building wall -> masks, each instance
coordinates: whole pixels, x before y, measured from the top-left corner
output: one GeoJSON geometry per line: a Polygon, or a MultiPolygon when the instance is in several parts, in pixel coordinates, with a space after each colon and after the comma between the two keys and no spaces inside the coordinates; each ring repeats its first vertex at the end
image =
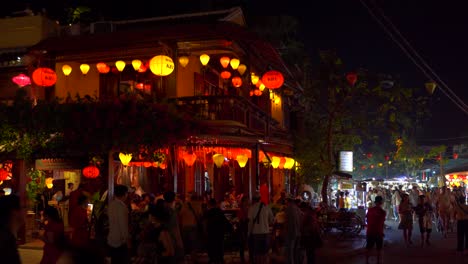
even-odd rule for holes
{"type": "Polygon", "coordinates": [[[94,64],[90,64],[90,69],[87,75],[83,75],[80,70],[80,63],[74,62],[68,62],[64,63],[57,63],[55,69],[57,76],[57,81],[55,87],[55,96],[59,98],[66,98],[69,93],[73,100],[78,93],[81,98],[88,95],[92,97],[99,97],[99,73],[96,68],[94,64]],[[65,76],[62,71],[62,67],[65,63],[72,67],[72,71],[69,76],[65,76]]]}
{"type": "Polygon", "coordinates": [[[168,94],[169,97],[177,97],[194,96],[194,72],[201,72],[201,65],[198,57],[194,56],[189,56],[189,62],[185,68],[180,65],[176,57],[173,62],[176,64],[177,86],[176,93],[168,94]]]}
{"type": "Polygon", "coordinates": [[[282,102],[283,104],[282,98],[278,96],[280,95],[275,95],[275,101],[271,103],[271,113],[272,117],[280,123],[280,126],[284,127],[284,121],[283,123],[284,116],[282,102]],[[279,97],[279,101],[278,99],[279,97]]]}
{"type": "Polygon", "coordinates": [[[59,30],[59,26],[55,23],[42,16],[25,16],[23,17],[5,18],[0,20],[0,32],[2,32],[2,38],[0,38],[0,49],[16,47],[26,47],[33,46],[49,36],[58,35],[59,30]]]}

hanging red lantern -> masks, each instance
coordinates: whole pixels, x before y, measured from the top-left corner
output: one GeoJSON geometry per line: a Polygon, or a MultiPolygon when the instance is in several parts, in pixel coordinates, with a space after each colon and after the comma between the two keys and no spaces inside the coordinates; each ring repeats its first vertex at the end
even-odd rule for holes
{"type": "Polygon", "coordinates": [[[143,162],[143,167],[148,168],[152,166],[152,162],[143,162]]]}
{"type": "Polygon", "coordinates": [[[234,77],[233,76],[232,80],[231,80],[234,87],[238,88],[242,86],[242,79],[238,76],[234,77]]]}
{"type": "Polygon", "coordinates": [[[459,154],[457,153],[453,153],[453,159],[458,159],[459,154]]]}
{"type": "Polygon", "coordinates": [[[385,155],[384,159],[385,157],[385,161],[389,161],[390,158],[389,155],[385,155]]]}
{"type": "Polygon", "coordinates": [[[166,163],[161,163],[159,166],[160,169],[165,170],[167,167],[166,163]]]}
{"type": "Polygon", "coordinates": [[[83,176],[87,178],[96,178],[98,177],[100,173],[99,169],[95,166],[94,165],[90,165],[90,166],[85,167],[82,171],[83,176]]]}
{"type": "Polygon", "coordinates": [[[366,154],[367,158],[372,158],[373,154],[372,156],[372,153],[368,153],[366,154]]]}
{"type": "Polygon", "coordinates": [[[255,89],[253,92],[254,95],[257,96],[261,96],[262,95],[262,91],[258,90],[260,89],[255,89]]]}
{"type": "Polygon", "coordinates": [[[221,77],[221,78],[225,79],[225,80],[230,78],[231,77],[231,73],[228,71],[223,71],[223,73],[222,71],[220,75],[221,77]]]}
{"type": "Polygon", "coordinates": [[[99,73],[104,74],[108,73],[110,71],[110,67],[105,63],[101,62],[96,64],[96,67],[99,73]]]}
{"type": "Polygon", "coordinates": [[[261,81],[265,86],[266,87],[270,89],[276,89],[280,88],[283,84],[284,82],[284,78],[281,72],[273,70],[267,72],[262,76],[261,81]]]}
{"type": "Polygon", "coordinates": [[[351,72],[346,75],[346,78],[348,82],[351,86],[354,86],[357,81],[358,78],[356,73],[351,72]]]}
{"type": "Polygon", "coordinates": [[[144,89],[144,83],[137,83],[135,87],[138,89],[144,89]]]}
{"type": "Polygon", "coordinates": [[[227,68],[228,64],[229,66],[230,58],[226,56],[224,56],[220,58],[220,64],[221,64],[223,68],[227,68]]]}
{"type": "Polygon", "coordinates": [[[196,154],[195,154],[191,152],[187,152],[183,154],[183,158],[187,166],[191,167],[191,165],[192,167],[197,158],[196,154]]]}
{"type": "Polygon", "coordinates": [[[1,170],[0,168],[0,181],[3,181],[8,179],[8,171],[6,171],[6,170],[2,168],[1,170]]]}
{"type": "Polygon", "coordinates": [[[35,70],[32,75],[32,78],[35,84],[46,87],[51,86],[55,84],[57,80],[57,76],[54,70],[50,69],[51,68],[40,67],[35,70]]]}
{"type": "Polygon", "coordinates": [[[138,68],[138,72],[143,73],[147,71],[148,67],[148,61],[146,64],[144,63],[141,64],[139,70],[138,68]]]}
{"type": "Polygon", "coordinates": [[[25,87],[23,86],[29,85],[31,84],[31,80],[30,77],[24,74],[20,74],[18,75],[13,77],[12,80],[12,81],[20,87],[25,87]]]}
{"type": "Polygon", "coordinates": [[[286,159],[283,157],[281,157],[280,162],[278,167],[280,168],[278,169],[284,169],[284,166],[286,162],[286,159]]]}
{"type": "Polygon", "coordinates": [[[252,89],[249,93],[249,96],[254,96],[254,91],[252,89]]]}

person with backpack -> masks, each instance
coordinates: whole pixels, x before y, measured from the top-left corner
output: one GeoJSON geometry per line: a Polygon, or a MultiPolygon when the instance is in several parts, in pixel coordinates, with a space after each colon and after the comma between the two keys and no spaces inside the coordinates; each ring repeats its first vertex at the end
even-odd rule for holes
{"type": "Polygon", "coordinates": [[[249,243],[250,255],[254,258],[251,258],[252,262],[256,264],[260,264],[267,263],[268,259],[269,243],[271,239],[270,228],[274,222],[274,217],[270,207],[264,204],[261,200],[260,194],[256,194],[253,198],[253,203],[248,212],[249,224],[248,228],[249,232],[249,243]]]}

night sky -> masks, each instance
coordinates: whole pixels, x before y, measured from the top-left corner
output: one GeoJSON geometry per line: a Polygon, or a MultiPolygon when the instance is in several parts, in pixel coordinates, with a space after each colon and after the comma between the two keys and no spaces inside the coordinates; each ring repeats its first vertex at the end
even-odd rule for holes
{"type": "MultiPolygon", "coordinates": [[[[300,35],[311,55],[316,57],[318,49],[335,49],[348,67],[362,67],[377,72],[387,73],[400,76],[406,86],[423,88],[427,79],[391,39],[366,10],[359,0],[302,1],[298,0],[280,1],[252,0],[212,0],[210,4],[199,4],[203,1],[176,0],[170,1],[128,1],[123,4],[108,0],[98,1],[85,1],[70,1],[73,2],[87,2],[98,7],[103,15],[124,18],[144,17],[170,14],[180,12],[197,11],[211,7],[222,8],[234,5],[241,5],[246,8],[249,15],[295,15],[301,23],[300,35]]],[[[468,18],[462,1],[419,1],[397,0],[375,0],[400,31],[445,83],[464,101],[468,103],[468,89],[465,84],[467,79],[467,32],[468,18]]],[[[468,136],[468,115],[455,106],[440,90],[436,90],[431,99],[431,110],[432,116],[426,125],[423,139],[437,139],[468,136]]],[[[45,6],[50,13],[62,12],[64,1],[52,0],[32,1],[32,7],[45,6]]],[[[15,1],[16,7],[1,8],[3,16],[11,9],[18,9],[23,1],[15,1]]]]}

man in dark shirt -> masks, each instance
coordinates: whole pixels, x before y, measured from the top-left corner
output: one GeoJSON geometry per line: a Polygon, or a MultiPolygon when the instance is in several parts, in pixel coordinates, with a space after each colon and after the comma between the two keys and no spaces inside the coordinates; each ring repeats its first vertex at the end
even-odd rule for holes
{"type": "Polygon", "coordinates": [[[23,215],[21,211],[20,200],[18,196],[12,195],[0,197],[0,241],[1,263],[16,264],[20,264],[21,261],[17,247],[16,239],[16,235],[19,228],[23,225],[24,221],[23,215]]]}
{"type": "Polygon", "coordinates": [[[377,263],[381,263],[381,253],[383,245],[384,231],[384,225],[386,217],[386,211],[382,209],[383,199],[381,196],[376,196],[374,202],[376,206],[369,208],[366,216],[367,220],[367,229],[366,238],[367,242],[366,249],[367,247],[366,258],[366,263],[369,263],[370,252],[376,245],[377,251],[377,263]]]}

